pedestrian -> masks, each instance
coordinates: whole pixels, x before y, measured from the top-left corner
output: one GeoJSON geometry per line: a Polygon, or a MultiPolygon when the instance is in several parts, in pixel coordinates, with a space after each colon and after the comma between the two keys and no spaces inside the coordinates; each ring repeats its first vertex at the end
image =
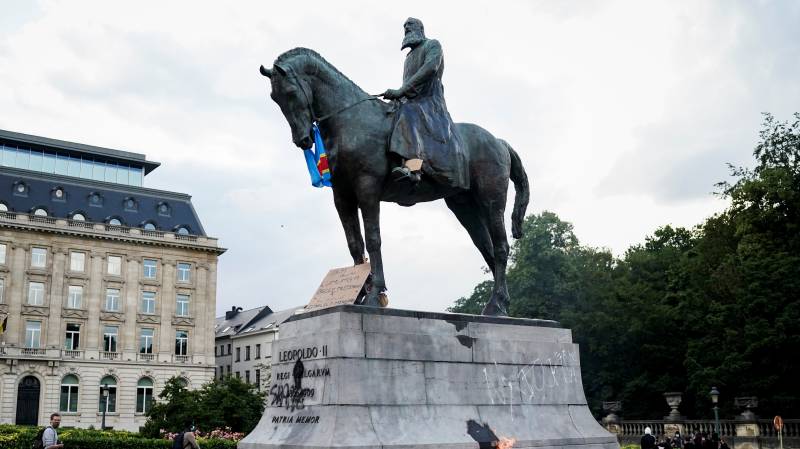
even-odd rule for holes
{"type": "Polygon", "coordinates": [[[50,416],[50,424],[42,430],[40,437],[37,433],[37,441],[34,442],[34,447],[40,447],[46,449],[62,449],[64,446],[58,439],[57,429],[60,425],[61,417],[59,413],[52,413],[50,416]]]}
{"type": "Polygon", "coordinates": [[[694,435],[692,432],[684,441],[684,449],[696,449],[694,442],[694,435]]]}
{"type": "Polygon", "coordinates": [[[200,449],[200,445],[197,444],[197,439],[194,433],[195,429],[194,425],[190,424],[185,427],[185,429],[183,432],[183,443],[180,449],[200,449]]]}
{"type": "Polygon", "coordinates": [[[720,439],[719,449],[730,449],[724,437],[720,439]]]}
{"type": "Polygon", "coordinates": [[[650,427],[645,427],[645,434],[642,436],[640,444],[642,449],[654,449],[656,441],[652,434],[652,431],[650,427]]]}
{"type": "Polygon", "coordinates": [[[684,443],[684,441],[679,431],[676,431],[672,440],[672,444],[673,448],[678,449],[683,449],[684,443]]]}

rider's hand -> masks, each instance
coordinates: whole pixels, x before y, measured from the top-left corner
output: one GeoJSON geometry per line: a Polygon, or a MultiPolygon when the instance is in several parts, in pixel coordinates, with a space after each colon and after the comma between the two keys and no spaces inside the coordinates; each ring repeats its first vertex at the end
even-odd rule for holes
{"type": "Polygon", "coordinates": [[[404,93],[399,89],[387,89],[381,96],[386,99],[389,100],[394,100],[399,99],[404,96],[404,93]]]}

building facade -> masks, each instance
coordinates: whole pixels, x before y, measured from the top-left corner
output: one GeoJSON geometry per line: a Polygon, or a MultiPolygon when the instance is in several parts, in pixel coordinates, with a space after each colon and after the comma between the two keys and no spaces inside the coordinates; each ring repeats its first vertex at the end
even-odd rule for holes
{"type": "Polygon", "coordinates": [[[104,412],[107,427],[136,431],[145,421],[145,413],[168,379],[177,375],[191,387],[198,387],[214,378],[214,338],[212,327],[215,319],[217,259],[224,251],[213,238],[206,236],[188,195],[143,188],[143,178],[159,165],[141,155],[0,130],[0,339],[0,423],[44,425],[53,411],[61,412],[63,426],[100,427],[104,412]]]}
{"type": "Polygon", "coordinates": [[[255,385],[261,390],[267,389],[271,381],[272,344],[279,336],[279,328],[281,324],[303,307],[274,312],[267,306],[243,311],[235,306],[223,316],[217,318],[215,326],[215,333],[217,370],[217,377],[232,376],[240,378],[246,382],[255,385]]]}

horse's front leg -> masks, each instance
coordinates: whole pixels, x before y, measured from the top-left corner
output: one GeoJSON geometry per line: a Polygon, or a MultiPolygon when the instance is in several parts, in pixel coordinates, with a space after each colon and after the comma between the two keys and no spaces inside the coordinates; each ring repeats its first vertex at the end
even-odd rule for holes
{"type": "Polygon", "coordinates": [[[364,263],[364,241],[362,236],[358,214],[358,202],[354,194],[350,189],[338,188],[334,188],[333,191],[334,202],[344,231],[350,253],[355,265],[364,263]]]}
{"type": "Polygon", "coordinates": [[[370,288],[363,305],[380,307],[379,295],[386,290],[386,286],[383,269],[381,250],[380,221],[380,200],[382,179],[362,179],[358,186],[357,191],[364,227],[366,246],[371,265],[372,278],[370,288]]]}

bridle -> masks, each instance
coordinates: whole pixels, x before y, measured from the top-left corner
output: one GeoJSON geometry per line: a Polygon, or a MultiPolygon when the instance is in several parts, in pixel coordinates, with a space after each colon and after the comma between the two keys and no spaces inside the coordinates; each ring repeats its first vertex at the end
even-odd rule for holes
{"type": "Polygon", "coordinates": [[[320,117],[315,114],[312,103],[309,95],[306,91],[304,84],[300,82],[299,78],[295,73],[292,67],[290,65],[288,68],[283,70],[294,80],[289,80],[298,87],[302,93],[307,105],[312,124],[317,124],[318,125],[323,121],[332,117],[363,102],[371,100],[378,100],[381,95],[370,95],[356,101],[333,112],[324,115],[320,117]]]}

